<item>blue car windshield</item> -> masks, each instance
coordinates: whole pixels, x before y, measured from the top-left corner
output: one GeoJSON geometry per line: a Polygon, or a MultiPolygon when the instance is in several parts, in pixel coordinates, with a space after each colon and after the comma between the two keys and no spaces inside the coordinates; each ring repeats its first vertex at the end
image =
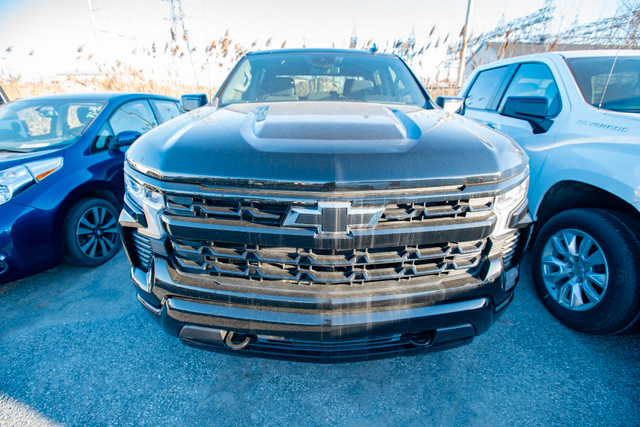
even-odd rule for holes
{"type": "Polygon", "coordinates": [[[613,111],[640,113],[640,56],[610,56],[602,57],[565,58],[571,71],[586,102],[596,107],[613,111]]]}
{"type": "Polygon", "coordinates": [[[68,145],[76,141],[95,117],[100,113],[106,102],[98,102],[50,100],[19,100],[0,107],[0,151],[15,151],[24,152],[48,149],[68,145]]]}
{"type": "Polygon", "coordinates": [[[220,106],[236,103],[253,103],[297,101],[328,101],[363,102],[425,106],[426,98],[415,79],[403,62],[397,58],[391,56],[328,52],[303,52],[276,53],[249,55],[237,66],[220,95],[220,106]]]}

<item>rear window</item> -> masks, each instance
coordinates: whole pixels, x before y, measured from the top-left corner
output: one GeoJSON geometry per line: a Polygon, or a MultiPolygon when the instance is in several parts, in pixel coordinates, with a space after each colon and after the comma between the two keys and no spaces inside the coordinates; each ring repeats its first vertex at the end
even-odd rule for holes
{"type": "Polygon", "coordinates": [[[627,56],[621,57],[609,56],[611,57],[595,57],[569,58],[565,59],[586,102],[596,107],[614,111],[639,113],[640,109],[640,56],[631,57],[627,56]]]}

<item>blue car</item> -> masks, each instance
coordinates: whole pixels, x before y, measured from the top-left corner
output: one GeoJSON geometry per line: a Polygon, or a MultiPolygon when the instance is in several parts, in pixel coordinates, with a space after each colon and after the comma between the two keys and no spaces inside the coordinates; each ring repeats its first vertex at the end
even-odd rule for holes
{"type": "Polygon", "coordinates": [[[86,266],[100,265],[115,255],[119,248],[117,220],[124,193],[123,171],[124,155],[127,146],[143,133],[181,113],[179,101],[175,98],[143,94],[106,93],[100,94],[60,95],[42,96],[16,101],[0,107],[0,283],[5,283],[53,267],[65,259],[73,265],[86,266]]]}

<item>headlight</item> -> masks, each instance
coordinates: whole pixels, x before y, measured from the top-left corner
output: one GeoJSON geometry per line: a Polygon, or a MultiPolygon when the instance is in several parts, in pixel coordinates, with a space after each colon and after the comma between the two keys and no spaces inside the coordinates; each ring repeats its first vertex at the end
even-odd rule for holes
{"type": "Polygon", "coordinates": [[[29,184],[40,181],[62,167],[63,161],[63,157],[42,160],[28,163],[24,165],[14,167],[0,172],[0,204],[8,202],[15,195],[17,191],[29,184]]]}
{"type": "Polygon", "coordinates": [[[137,203],[139,207],[143,207],[146,205],[155,210],[161,210],[164,206],[164,200],[162,194],[151,190],[136,181],[127,175],[125,175],[125,180],[126,192],[133,201],[137,203]]]}
{"type": "Polygon", "coordinates": [[[165,206],[165,203],[163,195],[146,187],[141,183],[130,177],[129,175],[125,174],[125,183],[127,196],[141,209],[145,216],[147,224],[147,228],[141,228],[137,231],[148,237],[159,239],[164,235],[164,229],[162,225],[161,216],[165,206]]]}
{"type": "Polygon", "coordinates": [[[510,190],[496,197],[494,205],[494,209],[497,217],[497,223],[493,233],[495,235],[501,235],[508,231],[508,223],[512,214],[524,201],[527,195],[529,184],[529,176],[522,183],[510,190]]]}

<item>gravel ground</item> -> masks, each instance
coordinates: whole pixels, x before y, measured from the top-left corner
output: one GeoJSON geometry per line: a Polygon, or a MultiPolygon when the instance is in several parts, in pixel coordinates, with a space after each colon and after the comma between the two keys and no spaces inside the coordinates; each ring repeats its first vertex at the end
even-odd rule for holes
{"type": "Polygon", "coordinates": [[[63,265],[38,275],[0,286],[0,426],[25,425],[301,425],[422,425],[426,424],[521,425],[640,425],[640,336],[596,337],[574,332],[552,319],[535,296],[527,260],[514,302],[491,330],[466,347],[421,356],[336,365],[319,365],[226,356],[184,346],[175,338],[165,334],[136,301],[134,288],[129,279],[127,260],[122,251],[111,261],[98,269],[82,269],[63,265]]]}

